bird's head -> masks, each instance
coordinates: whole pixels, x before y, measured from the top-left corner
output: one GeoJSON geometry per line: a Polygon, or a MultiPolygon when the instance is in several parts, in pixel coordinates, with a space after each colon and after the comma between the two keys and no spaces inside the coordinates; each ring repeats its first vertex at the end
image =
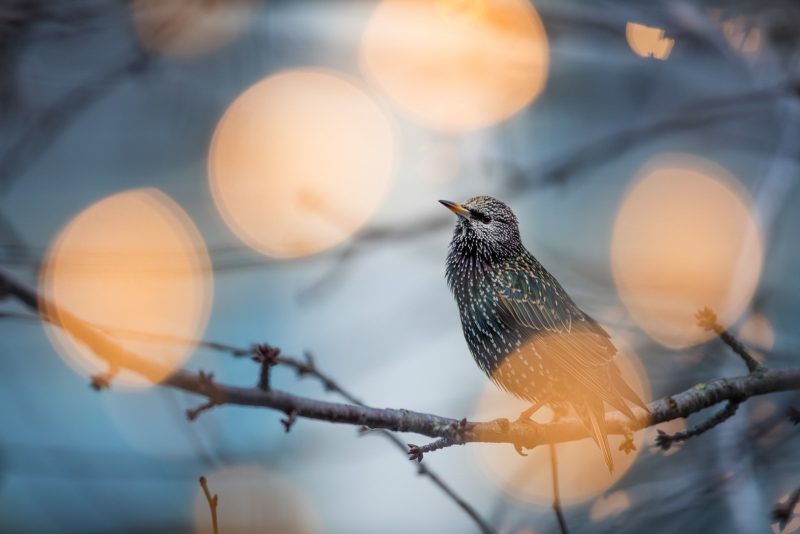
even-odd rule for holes
{"type": "Polygon", "coordinates": [[[521,244],[517,218],[508,206],[497,199],[487,196],[477,196],[469,199],[462,204],[444,200],[438,201],[458,216],[452,244],[454,248],[465,251],[474,251],[483,256],[494,258],[516,253],[521,244]]]}

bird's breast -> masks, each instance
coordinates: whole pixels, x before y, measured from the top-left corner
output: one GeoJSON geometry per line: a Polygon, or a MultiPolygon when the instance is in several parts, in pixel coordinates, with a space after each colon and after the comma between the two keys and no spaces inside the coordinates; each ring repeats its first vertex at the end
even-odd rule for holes
{"type": "Polygon", "coordinates": [[[508,355],[519,349],[522,343],[521,335],[502,321],[498,306],[498,298],[494,280],[490,269],[482,268],[479,264],[464,269],[455,276],[451,277],[451,288],[458,306],[464,337],[476,362],[483,371],[492,376],[508,355]]]}

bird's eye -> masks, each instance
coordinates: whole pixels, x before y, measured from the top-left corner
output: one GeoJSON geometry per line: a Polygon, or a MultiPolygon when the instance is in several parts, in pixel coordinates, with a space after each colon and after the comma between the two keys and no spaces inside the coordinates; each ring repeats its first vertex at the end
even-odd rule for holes
{"type": "Polygon", "coordinates": [[[473,211],[472,213],[475,219],[485,224],[489,224],[492,220],[490,216],[482,212],[478,211],[473,211]]]}

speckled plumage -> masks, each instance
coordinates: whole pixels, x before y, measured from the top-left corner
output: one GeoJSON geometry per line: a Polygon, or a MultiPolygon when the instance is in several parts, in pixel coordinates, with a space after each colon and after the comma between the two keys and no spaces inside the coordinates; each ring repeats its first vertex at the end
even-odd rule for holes
{"type": "Polygon", "coordinates": [[[613,466],[605,428],[605,403],[630,417],[634,417],[626,400],[647,408],[636,393],[624,382],[613,359],[616,349],[607,333],[575,304],[559,283],[525,248],[521,241],[516,217],[506,205],[492,197],[478,196],[460,205],[441,201],[459,216],[447,258],[446,277],[458,306],[465,339],[477,364],[501,388],[533,404],[548,404],[557,409],[572,408],[594,435],[610,470],[613,466]]]}

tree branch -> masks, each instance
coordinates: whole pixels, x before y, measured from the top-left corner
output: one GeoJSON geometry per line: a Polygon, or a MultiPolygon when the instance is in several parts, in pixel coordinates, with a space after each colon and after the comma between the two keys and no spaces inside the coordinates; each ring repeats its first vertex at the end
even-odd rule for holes
{"type": "MultiPolygon", "coordinates": [[[[208,374],[177,370],[160,384],[202,396],[217,403],[269,408],[286,413],[296,412],[297,417],[403,432],[412,432],[435,438],[445,438],[462,442],[508,443],[530,448],[539,445],[584,439],[590,436],[579,420],[570,419],[541,425],[532,421],[510,422],[506,419],[478,422],[461,421],[452,418],[406,410],[329,402],[298,396],[278,390],[263,391],[256,387],[240,387],[216,383],[209,385],[208,374]]],[[[723,378],[695,386],[683,392],[654,401],[649,404],[650,414],[636,408],[634,420],[629,420],[616,412],[607,415],[607,430],[609,434],[625,435],[628,430],[637,430],[692,414],[722,402],[734,400],[741,402],[754,396],[790,390],[800,390],[800,367],[780,370],[767,370],[762,373],[732,378],[723,378]]],[[[119,367],[128,369],[154,382],[164,375],[165,366],[125,349],[68,312],[61,310],[59,316],[73,337],[87,345],[101,358],[114,353],[114,361],[119,367]]],[[[7,293],[38,312],[40,299],[37,294],[0,271],[0,284],[4,284],[7,293]]],[[[51,309],[52,304],[47,303],[46,308],[51,309]]]]}
{"type": "MultiPolygon", "coordinates": [[[[120,333],[184,344],[195,344],[238,357],[250,357],[261,364],[258,386],[252,391],[269,392],[269,369],[274,365],[279,364],[294,368],[299,376],[312,376],[322,383],[325,389],[336,393],[353,404],[362,407],[366,405],[328,376],[318,369],[311,353],[305,352],[305,361],[281,355],[279,350],[263,343],[246,349],[222,343],[203,341],[197,342],[175,336],[146,334],[129,331],[119,331],[79,320],[61,309],[59,315],[70,322],[70,333],[83,341],[102,358],[104,354],[96,351],[111,348],[117,356],[123,349],[98,332],[120,333]],[[77,333],[71,330],[77,326],[77,333]]],[[[225,403],[235,403],[226,392],[226,387],[217,385],[213,380],[213,375],[200,371],[196,377],[186,371],[180,370],[164,383],[179,389],[206,396],[208,400],[197,408],[186,411],[187,419],[194,420],[203,412],[225,403]]],[[[496,532],[483,517],[434,472],[424,465],[418,465],[418,473],[428,478],[472,518],[483,534],[492,534],[496,532]]],[[[36,292],[21,284],[0,270],[0,298],[10,295],[38,313],[42,320],[51,320],[43,315],[40,305],[43,300],[36,292]]],[[[125,367],[149,378],[158,373],[157,366],[135,354],[124,351],[125,367]]],[[[301,414],[297,409],[289,407],[282,410],[287,414],[287,419],[281,420],[287,432],[301,414]]],[[[407,450],[403,441],[385,429],[377,429],[406,454],[407,450]]],[[[53,303],[47,303],[43,308],[53,310],[53,303]]],[[[462,419],[456,426],[467,421],[462,419]]],[[[93,376],[92,385],[97,380],[93,376]]]]}
{"type": "Polygon", "coordinates": [[[700,435],[724,422],[735,414],[739,406],[740,402],[736,400],[729,400],[726,406],[706,421],[701,424],[696,426],[689,430],[670,435],[659,429],[655,444],[665,451],[669,450],[672,444],[688,440],[692,437],[700,435]]]}
{"type": "Polygon", "coordinates": [[[705,307],[696,313],[697,324],[702,328],[716,333],[724,343],[743,359],[750,373],[762,372],[765,368],[752,356],[748,350],[738,339],[725,329],[717,322],[717,318],[715,312],[707,307],[705,307]]]}

